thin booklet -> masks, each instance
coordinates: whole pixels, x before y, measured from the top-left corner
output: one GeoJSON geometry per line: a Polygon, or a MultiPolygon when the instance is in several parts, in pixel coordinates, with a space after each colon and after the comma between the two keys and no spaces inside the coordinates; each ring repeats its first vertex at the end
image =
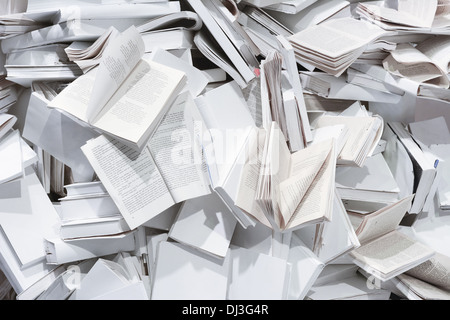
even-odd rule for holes
{"type": "Polygon", "coordinates": [[[49,103],[48,107],[61,110],[89,124],[107,135],[112,137],[132,148],[142,150],[164,115],[186,83],[186,75],[180,71],[155,62],[143,59],[144,51],[144,44],[142,38],[133,25],[114,39],[106,48],[99,66],[78,78],[67,86],[62,92],[49,103]]]}

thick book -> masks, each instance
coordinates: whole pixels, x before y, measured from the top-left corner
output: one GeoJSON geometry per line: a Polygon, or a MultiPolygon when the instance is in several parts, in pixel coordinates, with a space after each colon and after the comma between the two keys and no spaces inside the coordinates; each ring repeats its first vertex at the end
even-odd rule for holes
{"type": "Polygon", "coordinates": [[[99,218],[117,216],[121,214],[111,197],[107,194],[101,193],[97,194],[93,193],[93,194],[78,196],[67,196],[59,199],[60,211],[60,216],[62,221],[72,221],[81,219],[99,218]]]}
{"type": "Polygon", "coordinates": [[[49,107],[61,110],[91,125],[102,132],[119,140],[131,147],[141,151],[186,82],[186,78],[184,73],[158,63],[142,59],[144,52],[144,44],[140,35],[135,27],[131,27],[113,40],[103,55],[102,61],[97,68],[81,76],[71,83],[49,103],[49,107]]]}
{"type": "Polygon", "coordinates": [[[153,52],[159,48],[166,50],[189,49],[195,48],[194,40],[195,32],[194,30],[190,30],[183,28],[168,28],[170,29],[155,30],[141,33],[145,46],[145,52],[148,53],[153,52]]]}

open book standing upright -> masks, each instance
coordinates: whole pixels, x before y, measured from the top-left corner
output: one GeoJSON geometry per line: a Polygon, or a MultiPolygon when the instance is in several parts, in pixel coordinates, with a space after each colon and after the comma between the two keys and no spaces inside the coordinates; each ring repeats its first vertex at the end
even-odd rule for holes
{"type": "Polygon", "coordinates": [[[263,139],[253,139],[253,146],[249,146],[249,150],[255,151],[248,153],[242,173],[240,182],[241,194],[247,195],[238,199],[237,205],[251,214],[261,222],[276,230],[283,231],[297,229],[309,224],[330,220],[333,203],[336,160],[334,138],[319,142],[292,154],[287,147],[286,141],[277,123],[273,122],[271,127],[263,139]],[[262,152],[255,158],[258,151],[262,152]],[[259,140],[259,146],[254,145],[259,140]]]}
{"type": "Polygon", "coordinates": [[[114,39],[105,50],[103,57],[98,67],[81,76],[74,81],[49,103],[48,107],[60,109],[93,126],[93,127],[135,149],[142,150],[153,132],[170,106],[186,83],[186,77],[184,73],[169,67],[141,58],[144,54],[144,46],[141,36],[133,25],[114,39]]]}

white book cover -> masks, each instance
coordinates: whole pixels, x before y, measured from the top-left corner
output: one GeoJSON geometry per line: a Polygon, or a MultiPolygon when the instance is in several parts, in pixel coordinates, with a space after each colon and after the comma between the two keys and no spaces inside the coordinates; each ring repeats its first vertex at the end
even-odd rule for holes
{"type": "Polygon", "coordinates": [[[231,250],[231,257],[232,263],[230,275],[230,282],[228,290],[227,299],[232,300],[284,300],[287,298],[288,286],[290,275],[290,265],[286,260],[256,252],[245,248],[233,247],[231,250]]]}
{"type": "Polygon", "coordinates": [[[0,263],[2,266],[2,270],[16,293],[19,295],[27,289],[34,285],[38,281],[39,281],[50,273],[56,268],[56,266],[47,264],[45,260],[41,260],[24,268],[13,249],[6,238],[0,237],[1,252],[0,257],[0,263]]]}
{"type": "Polygon", "coordinates": [[[60,228],[60,235],[62,239],[66,240],[84,238],[97,237],[121,235],[122,234],[131,231],[125,220],[121,215],[107,217],[75,220],[69,221],[62,221],[60,228]]]}
{"type": "Polygon", "coordinates": [[[316,225],[308,226],[293,232],[326,264],[327,264],[349,252],[353,249],[359,247],[360,243],[352,226],[344,206],[337,192],[336,191],[335,196],[331,221],[324,222],[322,226],[316,225]]]}
{"type": "Polygon", "coordinates": [[[371,157],[367,157],[362,167],[356,167],[342,166],[336,168],[336,186],[341,194],[342,199],[346,199],[361,200],[368,199],[368,195],[371,194],[370,199],[373,200],[377,199],[386,201],[389,200],[395,201],[398,197],[400,190],[396,181],[383,155],[379,153],[371,157]]]}
{"type": "Polygon", "coordinates": [[[220,258],[225,258],[228,251],[229,245],[235,229],[237,222],[227,206],[223,202],[216,193],[211,194],[197,198],[188,200],[183,204],[177,217],[169,233],[169,237],[177,241],[201,250],[220,258]]]}
{"type": "Polygon", "coordinates": [[[164,241],[161,241],[157,253],[151,300],[225,300],[227,291],[228,275],[230,264],[229,255],[224,259],[216,259],[181,244],[164,241]]]}

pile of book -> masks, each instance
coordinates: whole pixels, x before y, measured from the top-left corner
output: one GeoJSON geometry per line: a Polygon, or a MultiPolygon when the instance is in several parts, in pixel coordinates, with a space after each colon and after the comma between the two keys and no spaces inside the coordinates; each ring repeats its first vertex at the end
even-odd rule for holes
{"type": "Polygon", "coordinates": [[[353,1],[339,0],[157,0],[139,1],[120,0],[4,1],[0,13],[0,300],[286,300],[406,299],[415,300],[450,300],[450,91],[450,1],[420,0],[353,1]]]}

